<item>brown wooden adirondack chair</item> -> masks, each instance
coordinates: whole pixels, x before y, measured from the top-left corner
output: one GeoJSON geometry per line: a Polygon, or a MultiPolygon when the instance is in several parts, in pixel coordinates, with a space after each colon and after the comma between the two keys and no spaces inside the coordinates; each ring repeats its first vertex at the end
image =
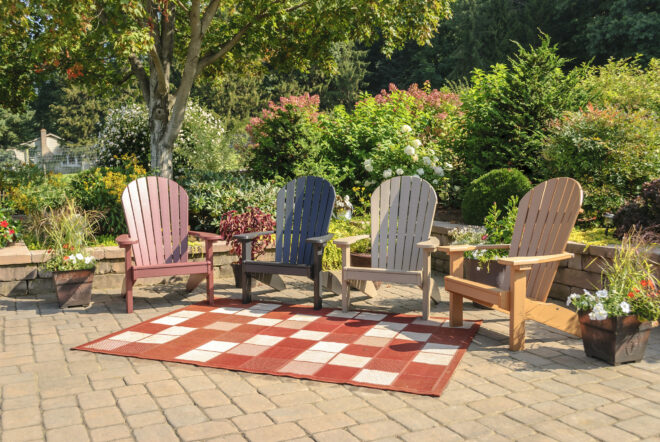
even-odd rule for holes
{"type": "Polygon", "coordinates": [[[546,302],[559,262],[574,256],[564,251],[568,238],[577,218],[582,202],[582,189],[578,182],[570,178],[554,178],[538,185],[528,192],[520,201],[511,244],[474,246],[466,245],[442,246],[437,249],[448,253],[450,258],[450,276],[445,276],[445,288],[450,294],[450,326],[462,326],[463,298],[467,298],[510,314],[509,346],[512,351],[523,350],[525,340],[525,320],[530,319],[569,333],[580,336],[580,329],[577,314],[571,310],[546,302]],[[499,263],[508,266],[504,285],[507,289],[490,286],[472,281],[463,278],[464,252],[481,249],[509,249],[509,257],[497,259],[499,263]]]}
{"type": "Polygon", "coordinates": [[[183,275],[191,275],[186,286],[187,291],[192,291],[205,277],[207,281],[207,297],[209,304],[213,305],[214,296],[213,285],[213,243],[222,239],[218,235],[202,232],[188,231],[188,197],[186,191],[175,182],[161,177],[150,176],[137,179],[128,184],[122,195],[122,203],[129,233],[118,236],[116,240],[119,246],[125,249],[125,285],[127,312],[131,313],[133,309],[132,286],[138,278],[183,275]],[[191,235],[205,241],[205,261],[188,262],[188,235],[191,235]],[[132,255],[135,261],[133,265],[132,255]]]}
{"type": "Polygon", "coordinates": [[[437,238],[429,238],[437,203],[437,196],[432,186],[420,177],[402,176],[384,181],[374,192],[371,197],[371,235],[361,235],[333,240],[342,251],[342,306],[344,311],[348,311],[350,303],[350,291],[349,280],[365,280],[418,285],[423,289],[423,318],[428,319],[430,308],[430,299],[434,282],[431,276],[431,254],[439,244],[437,238]],[[350,245],[362,239],[371,238],[372,268],[353,267],[350,264],[350,245]]]}

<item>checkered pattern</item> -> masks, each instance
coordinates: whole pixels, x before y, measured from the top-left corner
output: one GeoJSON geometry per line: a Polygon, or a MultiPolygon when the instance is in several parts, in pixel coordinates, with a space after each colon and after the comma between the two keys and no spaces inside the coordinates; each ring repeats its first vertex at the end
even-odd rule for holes
{"type": "Polygon", "coordinates": [[[233,300],[216,300],[217,308],[201,305],[190,306],[81,346],[76,349],[119,355],[286,376],[432,395],[439,395],[479,327],[478,323],[466,321],[463,327],[453,328],[443,319],[436,318],[425,321],[410,315],[390,315],[367,312],[344,312],[328,309],[315,311],[309,307],[264,303],[241,304],[233,300]]]}

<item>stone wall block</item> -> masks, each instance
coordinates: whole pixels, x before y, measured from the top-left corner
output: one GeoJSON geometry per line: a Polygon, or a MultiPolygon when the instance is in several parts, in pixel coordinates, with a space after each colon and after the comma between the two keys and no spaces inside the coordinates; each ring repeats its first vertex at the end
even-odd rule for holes
{"type": "Polygon", "coordinates": [[[555,299],[565,301],[570,293],[571,295],[571,290],[569,286],[561,284],[555,283],[551,287],[549,297],[555,299]]]}
{"type": "Polygon", "coordinates": [[[28,281],[28,291],[30,295],[51,294],[55,292],[55,287],[52,278],[39,278],[28,281]]]}
{"type": "Polygon", "coordinates": [[[584,269],[583,268],[582,259],[582,255],[575,254],[572,258],[568,260],[562,261],[562,264],[560,264],[560,267],[567,267],[571,269],[580,270],[584,269]]]}
{"type": "Polygon", "coordinates": [[[612,259],[598,256],[588,255],[582,255],[582,265],[584,270],[588,272],[595,273],[600,275],[606,266],[612,263],[612,259]]]}
{"type": "Polygon", "coordinates": [[[125,250],[117,246],[113,246],[111,247],[105,247],[104,250],[104,259],[121,259],[123,260],[125,256],[125,250]]]}
{"type": "Polygon", "coordinates": [[[563,284],[568,286],[579,287],[585,289],[592,290],[595,288],[601,288],[600,274],[586,272],[568,268],[559,268],[554,281],[557,283],[563,284]]]}
{"type": "Polygon", "coordinates": [[[28,294],[28,285],[27,281],[23,280],[24,281],[12,281],[0,282],[0,296],[22,296],[28,294]]]}
{"type": "Polygon", "coordinates": [[[33,279],[37,277],[37,267],[33,265],[19,265],[15,266],[4,266],[0,267],[0,281],[17,281],[29,279],[33,279]]]}

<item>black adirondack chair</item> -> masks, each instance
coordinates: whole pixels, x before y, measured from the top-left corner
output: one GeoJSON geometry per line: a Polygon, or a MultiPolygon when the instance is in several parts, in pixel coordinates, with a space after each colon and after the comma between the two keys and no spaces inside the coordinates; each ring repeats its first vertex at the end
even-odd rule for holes
{"type": "Polygon", "coordinates": [[[334,236],[327,233],[336,195],[334,188],[327,180],[312,176],[304,176],[288,182],[277,194],[276,231],[254,232],[235,236],[242,244],[242,303],[251,303],[251,274],[277,274],[306,276],[314,281],[314,309],[322,308],[320,275],[324,248],[327,242],[334,236]],[[275,262],[251,260],[251,242],[259,236],[276,233],[275,262]]]}

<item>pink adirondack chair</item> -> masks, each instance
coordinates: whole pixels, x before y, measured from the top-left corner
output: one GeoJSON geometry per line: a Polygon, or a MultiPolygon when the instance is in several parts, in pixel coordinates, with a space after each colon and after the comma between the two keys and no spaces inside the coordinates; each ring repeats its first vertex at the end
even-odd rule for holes
{"type": "Polygon", "coordinates": [[[175,182],[165,178],[151,176],[137,179],[128,184],[122,195],[122,203],[129,233],[118,236],[115,241],[125,250],[125,284],[127,313],[131,313],[133,309],[132,287],[138,278],[183,275],[190,275],[186,288],[190,292],[206,277],[207,283],[207,297],[209,304],[213,305],[214,296],[213,267],[213,243],[222,239],[219,235],[188,230],[188,196],[185,190],[175,182]],[[205,261],[188,262],[188,235],[191,235],[205,241],[205,261]]]}

